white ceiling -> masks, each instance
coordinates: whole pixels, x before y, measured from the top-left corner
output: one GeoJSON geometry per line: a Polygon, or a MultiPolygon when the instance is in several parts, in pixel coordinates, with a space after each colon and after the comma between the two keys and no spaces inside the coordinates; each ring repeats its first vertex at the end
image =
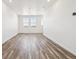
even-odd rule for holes
{"type": "Polygon", "coordinates": [[[48,8],[56,2],[58,0],[49,0],[49,3],[48,0],[10,0],[11,1],[13,2],[9,2],[9,0],[5,0],[3,0],[4,4],[5,2],[6,4],[7,5],[19,14],[20,14],[26,11],[31,12],[29,11],[34,12],[35,11],[36,12],[43,11],[48,8]]]}

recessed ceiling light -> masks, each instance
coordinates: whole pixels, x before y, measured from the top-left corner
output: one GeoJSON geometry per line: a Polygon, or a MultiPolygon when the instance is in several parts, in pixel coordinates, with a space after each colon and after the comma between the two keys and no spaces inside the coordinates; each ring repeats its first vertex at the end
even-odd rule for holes
{"type": "Polygon", "coordinates": [[[47,1],[50,2],[50,0],[47,1]]]}
{"type": "Polygon", "coordinates": [[[10,4],[13,0],[9,0],[10,4]]]}

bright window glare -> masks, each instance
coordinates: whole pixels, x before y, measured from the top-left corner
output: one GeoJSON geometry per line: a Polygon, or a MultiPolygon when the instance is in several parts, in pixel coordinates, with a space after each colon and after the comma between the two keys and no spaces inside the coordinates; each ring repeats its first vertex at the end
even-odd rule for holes
{"type": "Polygon", "coordinates": [[[37,17],[24,17],[23,19],[23,23],[24,27],[29,26],[36,27],[37,23],[37,17]]]}
{"type": "Polygon", "coordinates": [[[30,23],[31,26],[36,26],[36,21],[37,21],[36,17],[32,17],[30,23]]]}
{"type": "Polygon", "coordinates": [[[24,19],[23,17],[23,22],[24,26],[29,26],[29,18],[25,17],[24,19]]]}

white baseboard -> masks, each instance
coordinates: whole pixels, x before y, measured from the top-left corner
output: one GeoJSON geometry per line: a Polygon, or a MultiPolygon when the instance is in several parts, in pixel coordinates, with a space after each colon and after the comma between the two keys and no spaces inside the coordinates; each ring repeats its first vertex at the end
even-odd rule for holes
{"type": "Polygon", "coordinates": [[[68,51],[74,55],[75,55],[77,54],[68,48],[64,46],[58,42],[53,40],[45,34],[43,32],[43,35],[47,37],[49,39],[56,43],[63,48],[68,51]]]}
{"type": "Polygon", "coordinates": [[[18,34],[19,33],[16,33],[10,37],[2,42],[3,45],[4,43],[12,38],[18,34]]]}

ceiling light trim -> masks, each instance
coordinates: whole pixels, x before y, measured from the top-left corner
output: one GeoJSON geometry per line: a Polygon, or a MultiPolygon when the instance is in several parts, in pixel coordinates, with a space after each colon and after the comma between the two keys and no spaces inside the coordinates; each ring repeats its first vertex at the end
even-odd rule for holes
{"type": "Polygon", "coordinates": [[[46,0],[49,2],[50,2],[50,0],[46,0]]]}
{"type": "Polygon", "coordinates": [[[9,0],[10,4],[13,0],[9,0]]]}

